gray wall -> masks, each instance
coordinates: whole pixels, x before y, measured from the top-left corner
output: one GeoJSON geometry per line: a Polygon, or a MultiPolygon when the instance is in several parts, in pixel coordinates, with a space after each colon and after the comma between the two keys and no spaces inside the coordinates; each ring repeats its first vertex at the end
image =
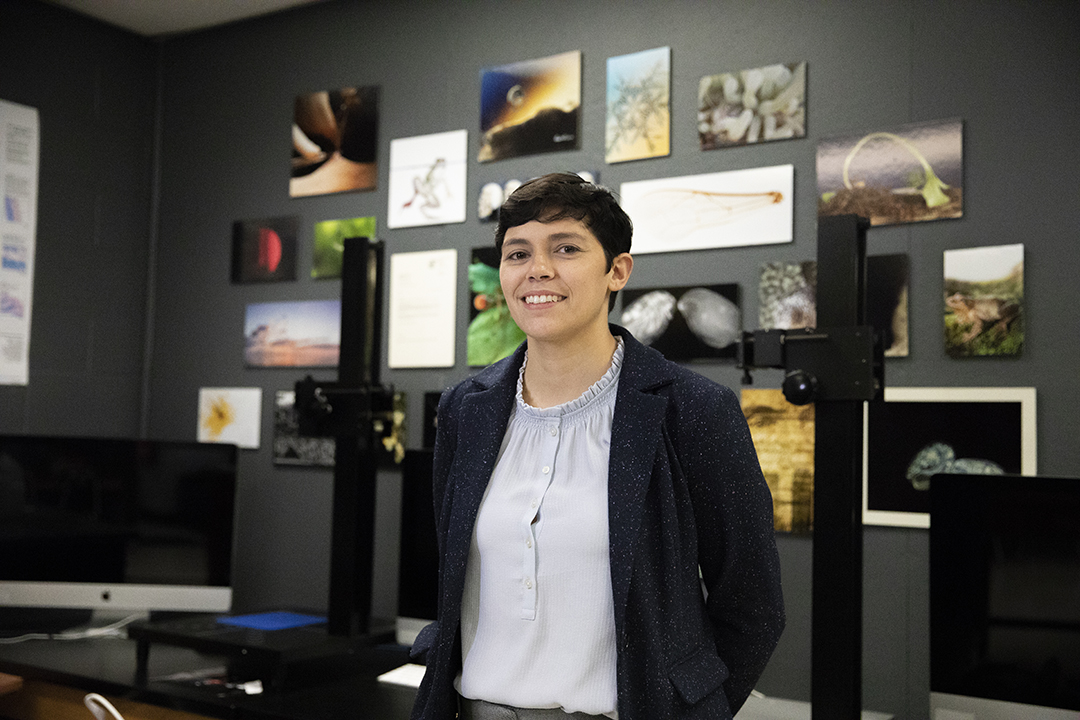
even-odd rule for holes
{"type": "Polygon", "coordinates": [[[135,436],[140,432],[142,408],[152,180],[157,49],[149,41],[44,5],[16,0],[0,0],[0,98],[38,108],[41,140],[36,263],[28,387],[0,386],[0,432],[135,436]]]}
{"type": "MultiPolygon", "coordinates": [[[[243,452],[236,595],[239,609],[326,605],[331,475],[325,471],[275,468],[269,454],[272,394],[297,380],[301,371],[242,367],[244,305],[269,300],[337,298],[339,282],[309,280],[312,224],[321,220],[376,214],[389,253],[441,248],[459,249],[459,299],[467,297],[464,252],[490,240],[490,227],[476,221],[472,197],[467,223],[385,231],[387,159],[390,139],[462,128],[469,129],[471,159],[478,149],[478,71],[485,67],[579,49],[584,54],[582,149],[481,165],[469,160],[469,187],[556,170],[600,169],[602,182],[614,188],[627,181],[790,163],[796,167],[794,244],[638,257],[631,287],[725,281],[741,284],[747,328],[757,316],[756,277],[761,262],[812,259],[816,254],[815,145],[821,137],[904,123],[959,117],[965,121],[965,216],[961,219],[870,230],[870,253],[907,253],[912,260],[911,356],[887,361],[887,383],[900,386],[1034,386],[1038,388],[1039,472],[1080,475],[1077,358],[1080,351],[1074,308],[1080,306],[1077,197],[1080,5],[1072,2],[932,2],[925,0],[811,3],[643,2],[326,2],[325,4],[166,41],[160,47],[162,109],[160,222],[140,236],[143,225],[115,240],[126,253],[118,285],[131,281],[150,249],[156,252],[146,396],[140,394],[138,371],[120,379],[129,414],[142,402],[147,412],[113,428],[119,434],[145,426],[150,437],[194,438],[198,388],[205,386],[256,386],[264,388],[263,448],[243,452]],[[294,95],[330,87],[380,84],[379,188],[373,192],[295,199],[288,198],[289,126],[294,95]],[[1027,295],[1023,357],[958,361],[945,357],[941,341],[942,252],[947,249],[1024,242],[1027,295]],[[698,78],[727,70],[801,60],[809,62],[807,139],[710,152],[698,152],[694,126],[698,78]],[[605,58],[663,45],[672,47],[672,156],[608,166],[603,159],[605,58]],[[284,214],[301,216],[298,282],[237,286],[229,282],[231,222],[284,214]]],[[[921,530],[870,527],[866,529],[864,705],[913,720],[928,715],[927,534],[921,530]]],[[[47,295],[36,310],[31,388],[0,388],[0,429],[94,433],[113,409],[62,373],[39,374],[70,354],[89,354],[96,344],[68,333],[62,313],[49,316],[47,295]],[[30,395],[46,384],[56,411],[31,424],[30,395]]],[[[769,694],[810,699],[810,537],[779,536],[790,625],[759,689],[769,694]]],[[[457,363],[451,370],[384,370],[384,379],[409,395],[411,446],[419,446],[422,395],[467,376],[464,342],[467,311],[463,300],[457,313],[457,363]]],[[[396,483],[389,475],[380,481],[380,559],[375,609],[392,614],[396,483]]],[[[71,237],[47,231],[42,219],[37,285],[82,287],[81,269],[63,263],[71,237]]],[[[45,108],[48,82],[71,87],[47,70],[45,53],[26,47],[34,88],[10,93],[9,64],[0,69],[0,96],[45,108]]],[[[143,44],[117,34],[118,73],[137,75],[141,89],[154,59],[143,44]]],[[[737,387],[740,374],[730,363],[695,367],[713,379],[737,387]]],[[[141,181],[152,177],[150,164],[131,171],[130,202],[150,204],[141,181]]],[[[65,208],[67,188],[47,183],[43,165],[42,207],[65,208]]],[[[152,120],[144,106],[131,141],[145,149],[152,120]]],[[[144,301],[135,297],[122,325],[140,327],[144,301]]],[[[59,49],[69,63],[82,66],[88,51],[66,44],[59,49]]],[[[757,387],[777,387],[780,373],[760,372],[757,387]]],[[[76,171],[93,176],[98,167],[80,156],[76,171]]],[[[119,117],[121,98],[109,98],[104,111],[119,117]]],[[[95,274],[111,288],[114,275],[101,266],[95,274]]],[[[90,98],[80,95],[75,113],[86,113],[90,98]]],[[[142,359],[134,346],[129,363],[135,370],[142,359]]],[[[54,155],[50,131],[43,152],[54,155]]],[[[137,91],[144,104],[153,91],[137,91]]]]}

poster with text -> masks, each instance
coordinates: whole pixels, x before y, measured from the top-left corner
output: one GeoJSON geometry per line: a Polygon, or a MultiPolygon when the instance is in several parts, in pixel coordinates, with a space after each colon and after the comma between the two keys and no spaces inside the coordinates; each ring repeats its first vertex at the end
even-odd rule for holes
{"type": "Polygon", "coordinates": [[[0,385],[27,385],[29,373],[29,350],[35,251],[40,139],[39,115],[35,108],[0,100],[0,190],[3,196],[3,210],[0,219],[0,385]]]}
{"type": "Polygon", "coordinates": [[[392,254],[390,261],[388,367],[393,368],[453,367],[454,363],[457,272],[457,250],[449,249],[392,254]]]}

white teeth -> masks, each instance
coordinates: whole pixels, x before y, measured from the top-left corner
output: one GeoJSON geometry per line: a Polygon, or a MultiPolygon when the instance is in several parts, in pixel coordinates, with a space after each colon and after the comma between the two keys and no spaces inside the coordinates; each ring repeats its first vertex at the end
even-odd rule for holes
{"type": "Polygon", "coordinates": [[[553,295],[543,295],[541,296],[526,296],[525,301],[526,304],[537,304],[551,302],[558,302],[563,298],[553,295]]]}

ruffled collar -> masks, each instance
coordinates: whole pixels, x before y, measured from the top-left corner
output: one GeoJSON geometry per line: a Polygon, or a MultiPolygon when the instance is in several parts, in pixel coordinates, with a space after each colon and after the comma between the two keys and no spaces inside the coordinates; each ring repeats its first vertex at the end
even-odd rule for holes
{"type": "Polygon", "coordinates": [[[548,408],[537,408],[526,403],[523,398],[523,378],[528,359],[528,352],[526,348],[524,360],[519,370],[516,388],[516,402],[518,411],[534,417],[557,417],[569,414],[588,406],[593,400],[605,394],[609,389],[614,387],[619,376],[624,354],[624,339],[620,336],[615,336],[617,346],[613,354],[610,366],[603,376],[582,393],[579,397],[561,404],[548,408]]]}

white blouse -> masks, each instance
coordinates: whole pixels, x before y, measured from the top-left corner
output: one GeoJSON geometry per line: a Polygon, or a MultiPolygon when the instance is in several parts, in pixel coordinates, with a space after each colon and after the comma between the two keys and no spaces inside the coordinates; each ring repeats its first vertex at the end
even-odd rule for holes
{"type": "Polygon", "coordinates": [[[461,616],[463,671],[457,688],[464,697],[519,707],[555,708],[617,718],[616,647],[609,555],[607,488],[611,431],[623,345],[620,337],[608,372],[578,399],[544,410],[527,405],[522,398],[524,363],[518,380],[517,397],[495,468],[480,506],[469,555],[461,616]]]}

